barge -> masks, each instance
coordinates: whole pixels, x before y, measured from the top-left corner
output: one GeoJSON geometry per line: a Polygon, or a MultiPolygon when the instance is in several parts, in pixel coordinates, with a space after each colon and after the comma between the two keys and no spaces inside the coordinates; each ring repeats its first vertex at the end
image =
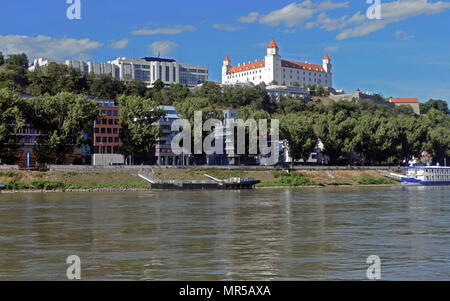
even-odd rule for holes
{"type": "Polygon", "coordinates": [[[218,179],[206,174],[204,175],[213,181],[179,181],[175,180],[167,181],[159,181],[155,179],[150,176],[146,176],[139,174],[137,175],[151,184],[152,189],[184,190],[234,190],[249,189],[253,189],[256,184],[261,182],[252,178],[232,178],[225,180],[218,179]]]}

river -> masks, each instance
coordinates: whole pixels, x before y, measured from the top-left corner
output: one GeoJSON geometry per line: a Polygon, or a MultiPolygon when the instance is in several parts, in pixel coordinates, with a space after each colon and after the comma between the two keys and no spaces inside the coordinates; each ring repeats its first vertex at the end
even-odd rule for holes
{"type": "Polygon", "coordinates": [[[0,280],[66,280],[66,257],[77,254],[81,260],[81,276],[83,280],[366,280],[367,257],[374,254],[381,259],[381,277],[385,280],[450,280],[450,187],[343,187],[339,188],[265,189],[242,191],[158,191],[136,192],[61,193],[0,194],[0,280]]]}

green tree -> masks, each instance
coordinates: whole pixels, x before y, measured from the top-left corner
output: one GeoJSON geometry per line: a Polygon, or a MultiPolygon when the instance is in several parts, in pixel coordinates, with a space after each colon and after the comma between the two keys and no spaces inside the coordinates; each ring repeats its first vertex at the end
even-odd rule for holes
{"type": "Polygon", "coordinates": [[[367,160],[372,165],[376,163],[379,164],[386,161],[392,157],[395,152],[396,144],[397,132],[396,128],[391,126],[388,118],[368,112],[360,117],[357,121],[353,130],[353,134],[352,145],[356,152],[362,155],[365,161],[367,160]]]}
{"type": "Polygon", "coordinates": [[[40,68],[33,72],[30,72],[29,76],[30,84],[28,90],[31,95],[42,95],[47,93],[53,95],[55,95],[61,92],[68,92],[78,94],[88,93],[89,89],[86,75],[79,70],[62,64],[52,63],[47,66],[40,68]]]}
{"type": "Polygon", "coordinates": [[[153,89],[156,91],[162,91],[160,90],[164,89],[165,85],[163,81],[159,79],[157,79],[153,84],[153,89]]]}
{"type": "Polygon", "coordinates": [[[202,112],[202,123],[208,119],[213,118],[221,120],[223,119],[223,113],[217,109],[214,103],[210,102],[207,98],[201,97],[190,97],[182,101],[178,102],[174,104],[175,107],[179,116],[189,121],[193,126],[194,122],[194,114],[197,110],[202,112]]]}
{"type": "Polygon", "coordinates": [[[92,73],[88,75],[88,80],[90,88],[90,93],[100,98],[112,99],[116,99],[117,96],[123,94],[125,90],[125,84],[119,80],[114,79],[111,74],[96,75],[92,73]]]}
{"type": "Polygon", "coordinates": [[[100,104],[95,100],[89,99],[83,96],[67,92],[62,92],[53,96],[47,95],[29,99],[30,104],[29,107],[37,113],[30,116],[30,122],[34,128],[41,130],[44,134],[38,141],[39,147],[46,146],[50,151],[56,155],[56,163],[65,164],[66,154],[72,151],[74,146],[80,146],[86,142],[85,138],[85,134],[99,114],[98,109],[100,104]]]}
{"type": "Polygon", "coordinates": [[[2,162],[14,163],[15,159],[14,152],[18,148],[17,141],[17,136],[13,134],[18,133],[18,130],[22,128],[25,123],[25,119],[23,115],[23,101],[20,96],[20,95],[7,89],[0,89],[0,158],[2,162]]]}
{"type": "Polygon", "coordinates": [[[426,146],[428,135],[428,130],[430,127],[430,123],[428,119],[423,117],[399,115],[391,119],[391,125],[398,130],[396,142],[397,146],[396,150],[398,159],[408,162],[414,157],[419,157],[422,152],[426,150],[426,146]]]}
{"type": "Polygon", "coordinates": [[[208,99],[208,101],[214,104],[220,104],[224,102],[221,87],[217,85],[213,82],[207,82],[203,84],[203,85],[196,89],[195,96],[208,99]]]}
{"type": "Polygon", "coordinates": [[[345,111],[341,110],[335,114],[333,112],[329,112],[318,117],[314,127],[315,132],[318,138],[320,139],[324,146],[324,152],[330,159],[330,164],[336,164],[341,156],[354,150],[352,140],[352,131],[356,124],[355,118],[349,116],[345,111]]]}
{"type": "Polygon", "coordinates": [[[444,100],[437,100],[431,99],[427,101],[427,102],[419,104],[421,114],[426,114],[431,109],[435,109],[444,113],[445,114],[449,114],[450,112],[448,107],[448,103],[444,100]]]}
{"type": "Polygon", "coordinates": [[[303,159],[306,163],[317,142],[317,137],[314,132],[313,119],[305,114],[289,114],[280,119],[280,139],[286,139],[288,143],[288,147],[290,155],[293,158],[292,165],[294,160],[303,159]]]}
{"type": "Polygon", "coordinates": [[[428,135],[428,140],[427,149],[429,153],[433,156],[434,163],[439,163],[440,165],[444,165],[444,163],[449,163],[450,151],[450,128],[448,127],[438,126],[429,130],[428,135]]]}
{"type": "Polygon", "coordinates": [[[190,91],[187,85],[183,84],[175,84],[170,87],[170,97],[172,101],[172,103],[183,101],[190,95],[190,91]]]}
{"type": "Polygon", "coordinates": [[[20,54],[16,55],[11,55],[5,60],[3,64],[0,64],[0,88],[8,88],[15,91],[19,92],[23,92],[28,84],[28,76],[27,78],[28,70],[28,60],[26,54],[20,54]]]}
{"type": "Polygon", "coordinates": [[[125,84],[125,89],[124,93],[125,95],[129,95],[136,96],[145,97],[147,91],[147,87],[145,83],[142,81],[136,80],[134,80],[125,84]]]}
{"type": "Polygon", "coordinates": [[[0,50],[0,66],[4,64],[5,62],[4,56],[2,52],[0,50]]]}
{"type": "Polygon", "coordinates": [[[266,92],[261,86],[241,87],[236,87],[230,86],[223,89],[223,98],[222,100],[224,104],[231,106],[235,108],[239,108],[243,106],[252,105],[256,108],[265,110],[271,112],[273,108],[271,105],[269,96],[266,92]]]}
{"type": "Polygon", "coordinates": [[[305,110],[306,109],[306,105],[303,99],[287,98],[282,98],[277,104],[277,112],[281,114],[287,114],[300,112],[305,110]]]}
{"type": "Polygon", "coordinates": [[[27,69],[29,65],[29,62],[26,54],[22,53],[23,54],[17,54],[9,55],[7,59],[6,60],[6,64],[22,67],[23,69],[27,69]]]}
{"type": "Polygon", "coordinates": [[[123,152],[126,154],[136,155],[140,153],[144,155],[148,152],[154,150],[157,138],[160,136],[160,128],[156,123],[164,116],[164,112],[159,108],[157,103],[149,99],[137,96],[128,96],[122,95],[117,100],[120,107],[119,112],[119,122],[122,127],[120,135],[123,145],[123,152]]]}

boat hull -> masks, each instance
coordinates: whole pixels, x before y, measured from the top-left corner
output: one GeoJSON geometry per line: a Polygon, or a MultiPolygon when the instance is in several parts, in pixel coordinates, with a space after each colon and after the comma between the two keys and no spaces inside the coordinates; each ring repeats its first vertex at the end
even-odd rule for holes
{"type": "Polygon", "coordinates": [[[407,178],[405,177],[401,179],[402,186],[403,185],[427,185],[431,186],[450,185],[450,181],[424,181],[413,178],[407,178]]]}
{"type": "Polygon", "coordinates": [[[254,181],[250,181],[243,183],[200,183],[190,182],[168,183],[163,182],[151,184],[152,189],[158,189],[181,190],[233,190],[252,189],[256,184],[260,183],[259,179],[254,181]]]}

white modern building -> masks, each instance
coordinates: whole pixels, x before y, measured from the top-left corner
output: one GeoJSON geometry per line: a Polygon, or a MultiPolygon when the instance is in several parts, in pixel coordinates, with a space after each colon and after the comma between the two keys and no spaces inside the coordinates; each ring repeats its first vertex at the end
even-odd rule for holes
{"type": "Polygon", "coordinates": [[[263,83],[267,85],[276,84],[291,87],[305,87],[308,85],[317,85],[332,89],[332,64],[329,55],[325,54],[321,65],[317,65],[306,62],[300,62],[283,60],[279,54],[279,47],[273,38],[269,44],[267,50],[267,54],[263,60],[241,64],[233,67],[229,55],[224,59],[222,69],[222,84],[227,85],[232,85],[242,83],[252,83],[256,85],[263,83]]]}
{"type": "Polygon", "coordinates": [[[104,74],[110,74],[113,78],[124,81],[141,80],[149,87],[153,85],[155,81],[159,79],[168,85],[179,83],[193,87],[205,83],[209,77],[209,71],[208,67],[190,65],[178,62],[175,60],[156,57],[132,58],[119,57],[117,59],[103,63],[88,62],[73,60],[60,61],[44,58],[35,59],[29,70],[34,71],[39,68],[44,67],[52,63],[64,64],[68,66],[79,70],[85,73],[104,74]]]}

